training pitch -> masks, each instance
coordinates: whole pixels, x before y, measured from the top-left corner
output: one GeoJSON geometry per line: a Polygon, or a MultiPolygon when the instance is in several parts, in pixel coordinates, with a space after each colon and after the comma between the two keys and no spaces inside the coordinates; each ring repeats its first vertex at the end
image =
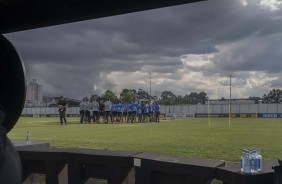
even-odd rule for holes
{"type": "Polygon", "coordinates": [[[61,126],[59,122],[59,118],[32,118],[22,117],[8,135],[11,140],[26,140],[26,132],[30,130],[32,141],[49,142],[52,147],[77,148],[88,148],[104,150],[115,150],[162,153],[173,155],[224,160],[231,161],[239,161],[242,149],[245,148],[255,147],[260,148],[263,159],[268,160],[282,158],[282,119],[233,118],[230,125],[227,118],[215,118],[210,120],[210,125],[208,119],[203,118],[199,118],[168,120],[163,120],[158,123],[110,124],[79,124],[79,118],[67,118],[68,122],[68,126],[61,126]]]}

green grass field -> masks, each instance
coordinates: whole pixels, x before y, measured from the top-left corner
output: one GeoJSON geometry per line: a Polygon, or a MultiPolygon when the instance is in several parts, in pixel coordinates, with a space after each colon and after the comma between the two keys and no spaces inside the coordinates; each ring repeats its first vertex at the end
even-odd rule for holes
{"type": "Polygon", "coordinates": [[[105,150],[116,150],[161,153],[173,155],[224,160],[231,161],[239,161],[242,148],[256,147],[261,148],[261,152],[263,159],[268,160],[282,158],[282,119],[253,119],[249,118],[241,119],[231,119],[231,126],[228,125],[228,119],[221,118],[219,119],[211,119],[211,125],[208,124],[208,119],[188,119],[164,120],[159,123],[112,124],[79,124],[79,118],[68,118],[69,125],[60,127],[58,118],[20,118],[17,124],[8,135],[11,140],[26,140],[26,131],[31,130],[32,141],[38,141],[49,142],[52,147],[91,148],[105,150]]]}

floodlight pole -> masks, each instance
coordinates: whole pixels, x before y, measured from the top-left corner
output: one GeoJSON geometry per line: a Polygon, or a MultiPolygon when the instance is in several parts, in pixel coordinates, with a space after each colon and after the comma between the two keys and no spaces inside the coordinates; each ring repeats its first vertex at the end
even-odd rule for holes
{"type": "Polygon", "coordinates": [[[149,101],[151,104],[151,72],[147,73],[150,75],[150,97],[149,101]]]}
{"type": "Polygon", "coordinates": [[[208,114],[209,126],[211,124],[210,113],[210,101],[208,97],[208,114]]]}
{"type": "Polygon", "coordinates": [[[230,126],[231,116],[231,73],[230,76],[230,93],[229,106],[229,124],[230,126]]]}

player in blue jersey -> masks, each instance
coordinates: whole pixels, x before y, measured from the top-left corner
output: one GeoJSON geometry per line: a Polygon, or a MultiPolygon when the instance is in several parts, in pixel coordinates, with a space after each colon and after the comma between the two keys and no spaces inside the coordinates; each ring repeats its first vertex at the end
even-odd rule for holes
{"type": "Polygon", "coordinates": [[[124,105],[122,106],[123,118],[124,122],[128,121],[127,120],[127,104],[125,103],[126,104],[122,103],[124,105]]]}
{"type": "Polygon", "coordinates": [[[111,122],[113,123],[115,121],[117,113],[116,106],[116,104],[112,104],[111,113],[111,122]]]}
{"type": "Polygon", "coordinates": [[[116,121],[122,123],[123,123],[123,104],[119,102],[120,103],[116,104],[116,109],[117,115],[116,113],[117,117],[116,115],[116,121]]]}
{"type": "Polygon", "coordinates": [[[127,123],[129,123],[131,119],[132,112],[131,108],[132,104],[130,103],[128,104],[127,105],[127,113],[128,111],[127,116],[127,123]]]}
{"type": "Polygon", "coordinates": [[[137,117],[138,122],[141,123],[142,121],[142,109],[141,105],[139,105],[137,111],[136,115],[137,117]]]}
{"type": "Polygon", "coordinates": [[[148,122],[149,114],[149,106],[148,102],[146,102],[144,108],[144,122],[148,122]]]}
{"type": "Polygon", "coordinates": [[[140,105],[136,102],[133,102],[131,105],[131,112],[130,119],[131,123],[132,123],[136,122],[136,116],[137,110],[139,106],[140,105]]]}
{"type": "Polygon", "coordinates": [[[155,114],[156,118],[156,122],[160,122],[159,115],[160,117],[160,106],[158,101],[157,100],[154,106],[155,114]]]}
{"type": "Polygon", "coordinates": [[[149,106],[149,122],[154,122],[155,118],[155,115],[154,117],[155,113],[154,108],[154,104],[152,101],[149,106]]]}
{"type": "Polygon", "coordinates": [[[145,107],[145,103],[143,100],[140,105],[141,111],[141,122],[144,122],[145,118],[145,114],[144,111],[145,107]]]}

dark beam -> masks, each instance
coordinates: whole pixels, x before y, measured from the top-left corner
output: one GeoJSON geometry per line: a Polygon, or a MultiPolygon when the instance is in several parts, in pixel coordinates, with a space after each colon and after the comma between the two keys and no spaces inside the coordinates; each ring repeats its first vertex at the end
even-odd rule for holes
{"type": "Polygon", "coordinates": [[[198,2],[204,0],[67,0],[63,1],[53,0],[2,0],[0,3],[0,34],[37,28],[62,24],[105,17],[124,14],[158,8],[198,2]]]}

